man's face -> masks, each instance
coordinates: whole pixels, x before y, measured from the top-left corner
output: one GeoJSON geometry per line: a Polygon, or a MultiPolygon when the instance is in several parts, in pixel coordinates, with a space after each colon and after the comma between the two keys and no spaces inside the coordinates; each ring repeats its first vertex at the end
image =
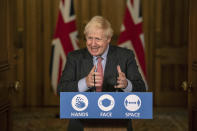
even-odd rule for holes
{"type": "Polygon", "coordinates": [[[103,54],[107,48],[109,43],[111,39],[110,39],[105,36],[104,35],[103,30],[99,29],[94,29],[89,33],[87,34],[86,39],[86,45],[89,52],[92,56],[99,56],[103,54]]]}

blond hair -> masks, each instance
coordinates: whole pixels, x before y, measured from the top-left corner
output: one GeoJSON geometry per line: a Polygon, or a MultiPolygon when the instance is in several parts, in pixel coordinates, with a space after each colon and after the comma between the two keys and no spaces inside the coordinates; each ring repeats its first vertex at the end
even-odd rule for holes
{"type": "Polygon", "coordinates": [[[113,34],[113,28],[112,30],[111,25],[108,20],[101,16],[94,16],[87,24],[85,27],[84,34],[87,36],[88,33],[90,33],[91,29],[95,27],[95,28],[100,29],[102,29],[104,31],[104,35],[108,38],[111,38],[113,34]]]}

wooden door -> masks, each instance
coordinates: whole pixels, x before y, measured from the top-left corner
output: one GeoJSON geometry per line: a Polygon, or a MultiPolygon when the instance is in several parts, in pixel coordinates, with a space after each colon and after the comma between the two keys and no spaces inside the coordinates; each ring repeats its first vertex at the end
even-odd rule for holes
{"type": "Polygon", "coordinates": [[[14,98],[17,102],[17,98],[13,96],[14,92],[15,91],[11,89],[14,87],[18,88],[18,83],[16,83],[16,86],[14,86],[16,81],[16,49],[14,45],[14,10],[13,6],[15,5],[13,0],[1,0],[0,3],[0,19],[1,17],[0,24],[0,130],[3,131],[8,131],[12,130],[11,113],[11,108],[13,103],[12,98],[14,98]]]}
{"type": "Polygon", "coordinates": [[[197,1],[195,0],[190,0],[189,13],[189,48],[188,53],[189,57],[188,70],[188,91],[188,99],[189,117],[189,131],[197,131],[197,52],[196,54],[197,50],[197,12],[196,8],[197,6],[197,1]]]}
{"type": "Polygon", "coordinates": [[[153,2],[147,1],[143,1],[150,5],[150,12],[144,12],[145,20],[144,18],[145,29],[145,33],[147,53],[148,61],[147,59],[148,71],[149,87],[150,91],[154,91],[154,104],[157,106],[182,106],[187,107],[187,93],[183,91],[180,87],[183,80],[187,79],[187,64],[188,34],[187,30],[188,26],[188,0],[150,0],[153,2]]]}

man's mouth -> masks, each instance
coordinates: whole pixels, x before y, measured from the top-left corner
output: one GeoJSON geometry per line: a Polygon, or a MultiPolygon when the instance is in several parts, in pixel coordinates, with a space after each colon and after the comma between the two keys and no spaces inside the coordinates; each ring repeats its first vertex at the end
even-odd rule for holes
{"type": "Polygon", "coordinates": [[[96,52],[100,49],[98,47],[96,48],[91,48],[91,51],[96,52]]]}

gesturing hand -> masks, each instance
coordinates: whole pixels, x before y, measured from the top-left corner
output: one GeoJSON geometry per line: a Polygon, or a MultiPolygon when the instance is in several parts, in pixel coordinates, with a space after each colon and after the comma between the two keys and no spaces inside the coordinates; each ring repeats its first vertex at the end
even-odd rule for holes
{"type": "Polygon", "coordinates": [[[121,70],[120,66],[118,64],[117,69],[118,73],[117,84],[116,86],[115,84],[115,88],[126,88],[128,84],[128,82],[125,75],[121,70]]]}
{"type": "Polygon", "coordinates": [[[96,66],[94,66],[91,70],[87,77],[86,78],[86,83],[88,87],[94,87],[92,86],[98,87],[102,86],[103,79],[101,75],[101,73],[97,72],[95,72],[96,66]],[[94,76],[95,78],[95,84],[94,81],[94,76]]]}

